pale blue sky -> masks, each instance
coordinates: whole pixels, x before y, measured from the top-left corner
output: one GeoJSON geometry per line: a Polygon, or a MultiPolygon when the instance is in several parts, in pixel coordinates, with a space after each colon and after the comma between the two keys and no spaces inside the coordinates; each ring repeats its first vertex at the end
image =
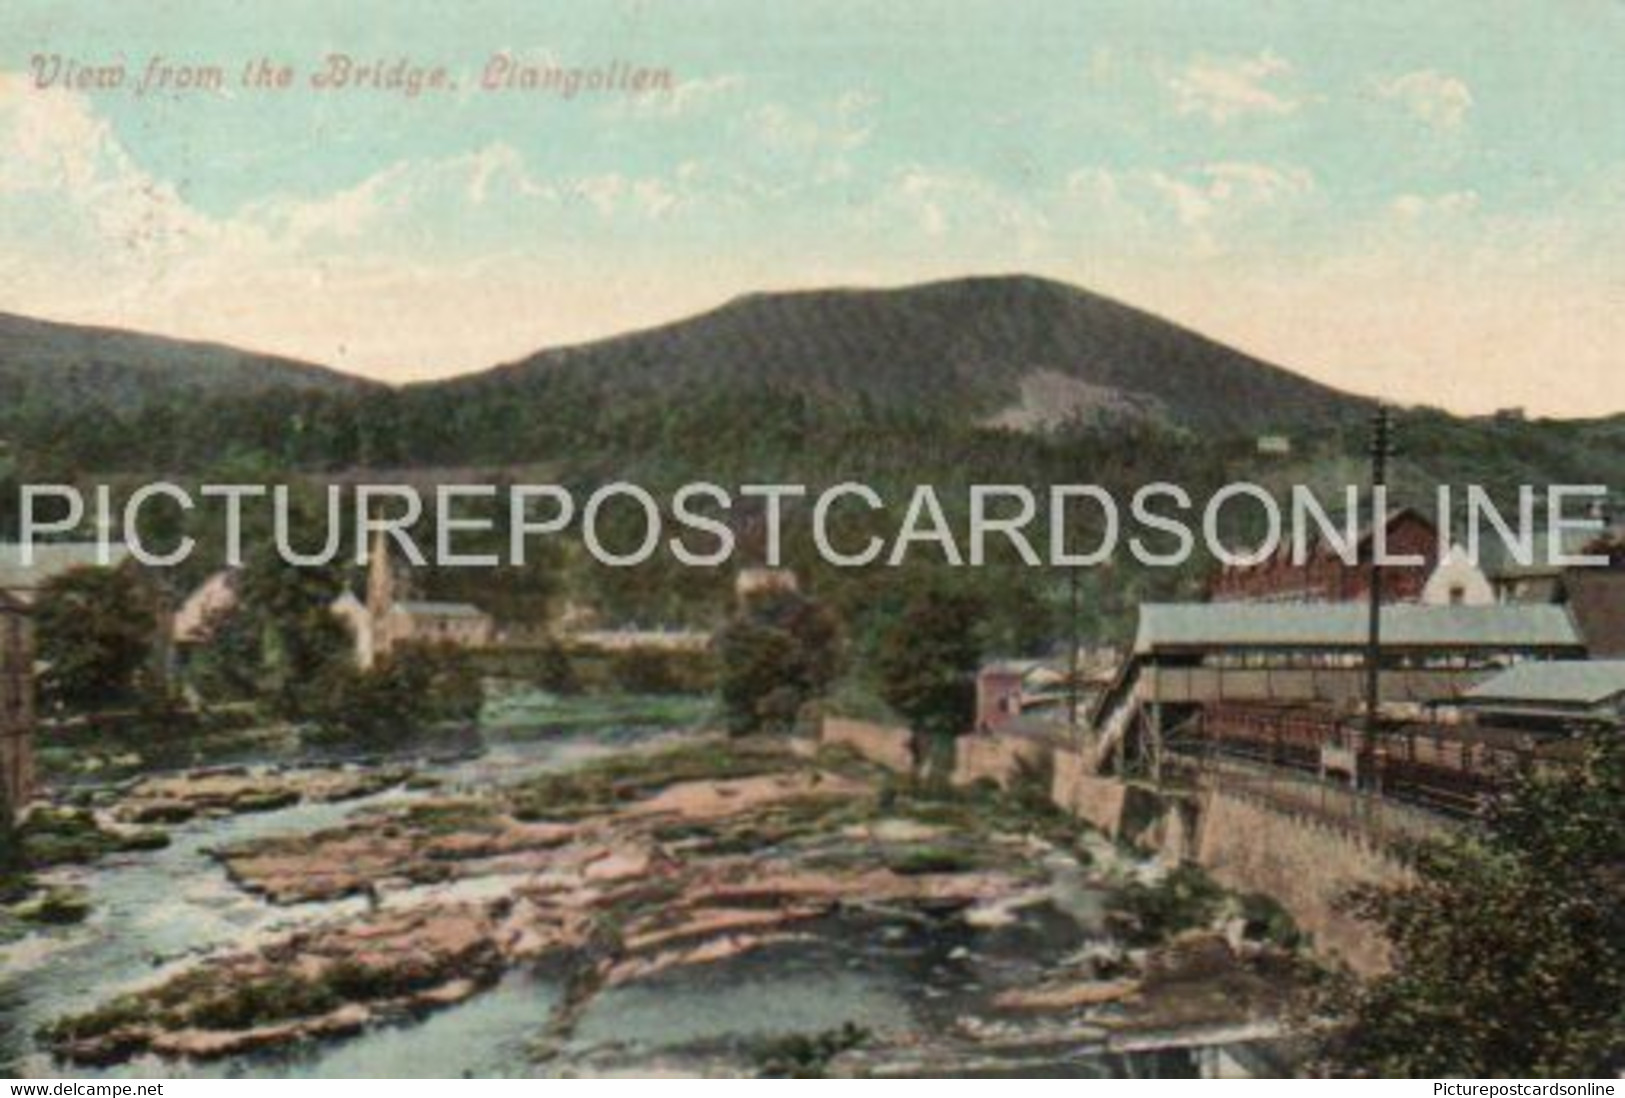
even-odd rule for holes
{"type": "Polygon", "coordinates": [[[56,3],[10,0],[0,13],[0,225],[0,308],[231,340],[395,378],[468,370],[539,347],[671,318],[752,289],[843,283],[884,284],[986,271],[1034,270],[1113,294],[1311,374],[1358,389],[1478,411],[1510,403],[1569,414],[1625,410],[1625,63],[1625,4],[1614,0],[1439,0],[1435,2],[917,2],[653,0],[593,3],[56,3]],[[475,91],[481,66],[496,51],[583,68],[618,60],[672,70],[675,94],[558,97],[475,91]],[[300,82],[289,92],[137,96],[131,88],[152,55],[239,67],[260,53],[295,64],[300,82]],[[333,50],[365,59],[447,65],[460,89],[409,101],[386,92],[312,93],[302,80],[333,50]],[[35,53],[131,67],[126,87],[99,93],[36,88],[29,75],[35,53]]]}

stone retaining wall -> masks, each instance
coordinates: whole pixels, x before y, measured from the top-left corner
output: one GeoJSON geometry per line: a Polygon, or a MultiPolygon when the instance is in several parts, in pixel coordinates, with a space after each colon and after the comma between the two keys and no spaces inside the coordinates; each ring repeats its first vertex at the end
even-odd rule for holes
{"type": "Polygon", "coordinates": [[[911,745],[912,735],[906,728],[853,719],[825,716],[821,725],[820,740],[824,745],[846,747],[869,761],[898,773],[912,773],[914,761],[911,745]]]}
{"type": "Polygon", "coordinates": [[[1028,737],[973,734],[959,737],[955,743],[955,768],[952,781],[955,786],[967,786],[983,780],[991,781],[1003,789],[1008,789],[1014,779],[1025,770],[1032,773],[1041,773],[1054,750],[1050,744],[1028,737]]]}
{"type": "Polygon", "coordinates": [[[1373,925],[1346,915],[1342,903],[1350,888],[1367,883],[1390,885],[1404,882],[1410,873],[1388,845],[1353,828],[1316,819],[1312,813],[1213,784],[1196,791],[1166,793],[1089,773],[1087,761],[1074,751],[1055,752],[1052,798],[1057,807],[1112,837],[1122,839],[1171,862],[1186,861],[1200,866],[1225,888],[1240,893],[1261,893],[1276,899],[1310,938],[1317,952],[1344,962],[1362,976],[1380,973],[1389,966],[1387,944],[1373,925]]]}
{"type": "Polygon", "coordinates": [[[1290,912],[1299,928],[1311,936],[1317,949],[1343,960],[1356,972],[1368,976],[1386,970],[1390,964],[1387,943],[1370,923],[1354,918],[1342,910],[1342,900],[1353,886],[1366,883],[1389,885],[1405,882],[1409,871],[1383,846],[1365,839],[1347,828],[1327,825],[1306,814],[1288,811],[1262,802],[1213,789],[1204,796],[1193,859],[1227,889],[1268,894],[1290,912]]]}

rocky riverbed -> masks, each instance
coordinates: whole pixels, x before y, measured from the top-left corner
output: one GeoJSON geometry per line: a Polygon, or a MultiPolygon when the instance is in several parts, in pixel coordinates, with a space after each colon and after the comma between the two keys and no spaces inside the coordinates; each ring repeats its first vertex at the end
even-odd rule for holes
{"type": "Polygon", "coordinates": [[[83,1067],[137,1063],[254,1065],[398,1031],[512,997],[516,979],[546,986],[513,1025],[530,1072],[648,1070],[649,1049],[614,1022],[670,1003],[664,1029],[681,1031],[697,988],[714,987],[704,1011],[725,1013],[741,973],[757,983],[800,971],[806,959],[835,950],[857,985],[904,997],[884,1009],[866,992],[804,1010],[790,1032],[757,1032],[744,1016],[660,1045],[682,1053],[672,1070],[865,1073],[955,1070],[1000,1073],[1042,1064],[1095,1063],[1179,1044],[1168,1034],[1271,1035],[1292,979],[1286,954],[1248,938],[1241,908],[1216,901],[1182,925],[1154,902],[1113,906],[1114,895],[1158,895],[1156,872],[1021,797],[927,795],[851,758],[790,741],[732,742],[703,737],[634,748],[500,785],[414,780],[403,770],[354,770],[179,775],[132,785],[108,812],[129,821],[257,808],[261,796],[320,807],[332,824],[218,842],[203,852],[235,891],[283,918],[163,964],[149,977],[44,1021],[36,1039],[58,1063],[83,1067]]]}

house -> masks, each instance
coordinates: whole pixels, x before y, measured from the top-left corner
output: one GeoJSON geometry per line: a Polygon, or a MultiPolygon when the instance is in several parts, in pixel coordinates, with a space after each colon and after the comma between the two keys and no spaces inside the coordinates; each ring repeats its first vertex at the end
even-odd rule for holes
{"type": "Polygon", "coordinates": [[[1584,566],[1557,563],[1544,539],[1536,539],[1535,558],[1525,565],[1498,551],[1486,571],[1498,601],[1509,604],[1547,604],[1566,607],[1575,620],[1593,659],[1625,658],[1625,535],[1616,527],[1604,533],[1571,531],[1559,547],[1563,554],[1606,557],[1606,565],[1584,566]]]}
{"type": "Polygon", "coordinates": [[[386,655],[399,646],[412,643],[445,644],[467,648],[480,648],[490,646],[494,622],[490,615],[470,603],[420,600],[404,600],[392,603],[380,616],[374,609],[373,618],[375,656],[386,655]]]}
{"type": "Polygon", "coordinates": [[[373,619],[365,604],[347,587],[330,605],[330,610],[346,627],[352,638],[354,660],[357,667],[365,669],[371,667],[375,660],[373,619]]]}
{"type": "Polygon", "coordinates": [[[1559,733],[1598,728],[1618,730],[1625,727],[1625,659],[1584,661],[1553,661],[1524,664],[1510,668],[1468,690],[1459,701],[1461,708],[1477,717],[1479,723],[1538,732],[1559,733]]]}
{"type": "Polygon", "coordinates": [[[0,789],[4,805],[13,814],[20,813],[33,796],[35,779],[33,753],[34,718],[34,661],[32,629],[28,608],[14,596],[0,591],[0,789]]]}
{"type": "Polygon", "coordinates": [[[1003,660],[983,666],[977,674],[974,728],[982,732],[996,732],[1022,713],[1028,675],[1036,668],[1038,661],[1003,660]]]}
{"type": "Polygon", "coordinates": [[[1110,646],[1080,648],[1076,657],[1077,681],[1074,689],[1072,682],[1073,660],[1064,654],[1048,659],[1002,660],[987,663],[976,674],[975,731],[996,732],[1014,729],[1025,718],[1070,724],[1069,710],[1075,699],[1081,709],[1087,708],[1113,679],[1121,654],[1110,646]]]}
{"type": "Polygon", "coordinates": [[[367,668],[404,644],[447,644],[465,648],[488,648],[494,637],[494,620],[489,614],[470,603],[405,598],[407,583],[399,576],[381,532],[375,537],[370,551],[366,599],[363,603],[347,590],[330,607],[350,628],[357,666],[367,668]]]}
{"type": "Polygon", "coordinates": [[[171,636],[176,645],[182,647],[200,644],[207,641],[214,626],[225,615],[235,610],[239,602],[238,589],[238,572],[230,569],[222,569],[212,574],[182,601],[172,617],[170,626],[171,636]]]}
{"type": "Polygon", "coordinates": [[[1436,606],[1474,606],[1491,605],[1498,601],[1495,590],[1489,579],[1463,547],[1453,544],[1425,582],[1419,600],[1422,604],[1436,606]]]}
{"type": "MultiPolygon", "coordinates": [[[[1212,602],[1334,603],[1363,602],[1368,598],[1369,566],[1375,542],[1375,527],[1369,524],[1355,536],[1355,563],[1347,563],[1326,538],[1311,546],[1302,564],[1293,560],[1292,546],[1284,544],[1274,556],[1254,565],[1223,567],[1210,582],[1209,597],[1212,602]]],[[[1384,602],[1415,602],[1422,599],[1424,588],[1440,562],[1439,537],[1434,522],[1411,507],[1391,511],[1384,519],[1383,546],[1388,557],[1418,557],[1421,564],[1386,565],[1379,570],[1384,602]]]]}

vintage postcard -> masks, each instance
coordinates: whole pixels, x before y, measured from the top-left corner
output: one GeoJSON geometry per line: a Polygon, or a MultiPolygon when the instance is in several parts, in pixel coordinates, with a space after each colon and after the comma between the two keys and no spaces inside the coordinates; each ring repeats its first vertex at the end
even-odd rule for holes
{"type": "Polygon", "coordinates": [[[1210,0],[242,0],[0,3],[0,1061],[14,1093],[141,1096],[226,1090],[248,1079],[460,1080],[639,1077],[1089,1078],[1111,1091],[1230,1078],[1434,1080],[1432,1094],[1612,1095],[1625,1066],[1625,5],[1616,0],[1210,0]]]}

